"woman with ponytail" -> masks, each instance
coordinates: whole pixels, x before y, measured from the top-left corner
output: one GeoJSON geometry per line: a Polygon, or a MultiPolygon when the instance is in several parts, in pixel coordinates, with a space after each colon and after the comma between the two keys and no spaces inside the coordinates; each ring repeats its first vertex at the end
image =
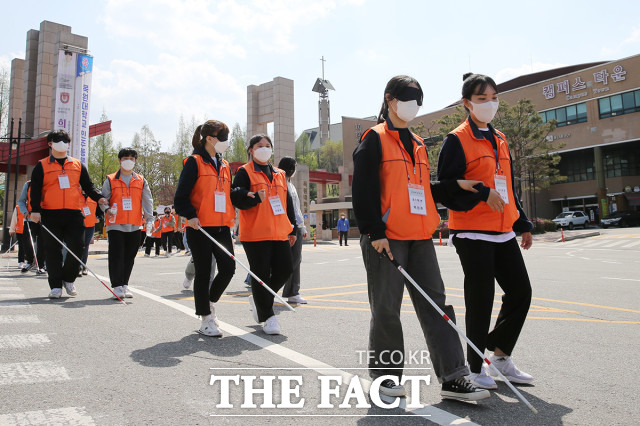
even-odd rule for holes
{"type": "MultiPolygon", "coordinates": [[[[449,215],[450,241],[455,247],[465,275],[464,286],[466,313],[465,319],[467,336],[482,351],[488,349],[494,352],[488,359],[511,383],[530,384],[533,376],[519,370],[512,361],[511,355],[523,326],[530,306],[532,290],[520,247],[526,250],[532,246],[531,230],[533,226],[520,206],[514,186],[512,160],[505,135],[490,124],[499,108],[497,84],[486,75],[468,73],[463,76],[462,102],[469,116],[444,139],[438,163],[438,178],[442,180],[459,179],[473,179],[483,182],[476,186],[479,192],[458,197],[453,204],[463,207],[458,211],[450,209],[449,215]],[[493,330],[489,332],[494,301],[496,279],[503,291],[502,305],[493,330]],[[521,243],[519,248],[515,232],[521,232],[521,243]]],[[[475,386],[490,389],[498,388],[494,379],[488,375],[482,359],[469,347],[467,357],[471,372],[470,379],[475,386]]]]}
{"type": "Polygon", "coordinates": [[[222,154],[229,146],[229,128],[225,123],[215,120],[209,120],[196,128],[192,141],[193,153],[183,161],[183,167],[174,199],[174,206],[177,213],[188,219],[187,239],[192,255],[195,268],[194,293],[196,313],[203,320],[199,332],[204,335],[218,337],[222,336],[218,323],[214,305],[224,292],[235,272],[235,261],[204,235],[199,229],[203,229],[230,252],[234,252],[230,229],[234,226],[235,212],[230,200],[231,188],[231,174],[229,163],[222,158],[222,154]],[[214,256],[219,271],[209,286],[212,261],[214,256]]]}

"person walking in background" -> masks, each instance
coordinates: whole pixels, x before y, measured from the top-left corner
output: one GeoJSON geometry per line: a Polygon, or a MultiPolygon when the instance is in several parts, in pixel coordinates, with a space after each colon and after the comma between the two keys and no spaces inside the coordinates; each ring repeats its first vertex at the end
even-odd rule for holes
{"type": "Polygon", "coordinates": [[[353,206],[361,236],[360,242],[363,260],[366,269],[371,315],[369,339],[369,349],[373,355],[368,363],[371,377],[392,376],[397,380],[386,379],[381,382],[380,392],[392,398],[407,394],[400,382],[404,362],[403,357],[383,359],[385,353],[404,353],[404,342],[400,312],[406,284],[429,350],[434,372],[442,386],[440,395],[444,398],[473,401],[489,397],[489,391],[477,389],[464,378],[469,373],[458,334],[414,287],[408,284],[400,272],[383,254],[397,261],[450,319],[455,322],[455,314],[452,306],[446,304],[446,295],[435,252],[432,236],[440,220],[435,203],[464,190],[474,192],[472,185],[479,182],[462,180],[432,182],[427,151],[422,139],[409,130],[408,123],[415,118],[423,99],[422,89],[414,78],[407,76],[396,76],[389,81],[385,89],[382,107],[378,119],[378,124],[365,132],[354,152],[353,206]]]}
{"type": "Polygon", "coordinates": [[[231,233],[235,218],[235,211],[231,202],[231,172],[229,163],[221,157],[229,146],[229,128],[225,123],[215,120],[209,120],[196,128],[192,139],[193,153],[183,161],[183,167],[174,198],[175,207],[178,213],[188,219],[187,238],[195,266],[194,299],[196,313],[202,320],[199,332],[204,335],[215,337],[222,336],[218,323],[215,306],[229,284],[235,272],[235,261],[201,231],[204,231],[233,255],[234,251],[231,233]],[[210,281],[213,257],[219,269],[210,287],[210,281]]]}
{"type": "Polygon", "coordinates": [[[21,272],[26,272],[37,265],[36,274],[41,275],[46,272],[45,252],[44,239],[42,235],[40,223],[33,222],[30,217],[31,209],[30,200],[31,182],[29,179],[24,185],[18,203],[18,207],[22,215],[25,217],[24,228],[22,236],[24,241],[25,251],[25,260],[21,272]]]}
{"type": "MultiPolygon", "coordinates": [[[[273,167],[269,161],[273,152],[273,143],[267,135],[257,134],[250,139],[248,150],[251,160],[238,170],[233,181],[231,198],[235,207],[239,208],[240,236],[252,272],[275,292],[279,291],[289,278],[293,270],[291,248],[296,242],[296,220],[291,196],[288,190],[285,172],[278,168],[273,167]]],[[[249,298],[250,306],[255,321],[263,324],[263,332],[272,335],[280,334],[280,327],[273,309],[274,296],[252,277],[251,282],[252,294],[249,298]]]]}
{"type": "MultiPolygon", "coordinates": [[[[102,205],[109,204],[96,189],[85,166],[77,159],[66,156],[71,140],[65,130],[51,131],[47,136],[47,142],[51,149],[51,155],[39,161],[34,168],[31,177],[31,189],[30,193],[31,217],[34,222],[41,222],[59,240],[65,242],[67,248],[79,258],[82,254],[84,238],[84,217],[81,211],[82,189],[92,199],[102,205]]],[[[75,256],[67,256],[63,264],[61,244],[45,230],[43,235],[47,246],[46,255],[47,272],[50,289],[49,298],[61,298],[63,285],[69,297],[77,295],[74,284],[79,268],[79,263],[75,256]]]]}
{"type": "MultiPolygon", "coordinates": [[[[88,260],[89,247],[93,240],[95,229],[95,225],[98,221],[98,216],[103,214],[102,209],[97,209],[97,203],[90,198],[83,191],[83,196],[84,200],[81,200],[81,208],[84,218],[84,240],[85,244],[83,253],[81,257],[82,262],[86,265],[88,260]]],[[[88,271],[86,267],[81,265],[79,273],[79,276],[87,275],[88,271]]]]}
{"type": "Polygon", "coordinates": [[[344,245],[348,247],[348,232],[350,228],[349,220],[347,219],[346,218],[344,213],[342,213],[340,218],[337,222],[337,228],[339,235],[339,242],[341,247],[342,245],[343,237],[344,239],[344,245]]]}
{"type": "Polygon", "coordinates": [[[285,172],[287,179],[287,188],[292,200],[294,210],[296,219],[296,240],[294,244],[291,248],[293,267],[293,271],[290,278],[286,282],[283,288],[282,296],[288,298],[288,303],[307,304],[307,300],[300,295],[300,269],[302,257],[302,246],[303,238],[306,238],[307,232],[304,222],[304,218],[300,206],[300,201],[295,186],[290,180],[295,173],[296,167],[296,159],[285,155],[279,162],[278,167],[285,172]]]}
{"type": "Polygon", "coordinates": [[[164,214],[161,218],[161,229],[162,233],[161,238],[162,244],[164,248],[166,258],[170,256],[172,252],[173,239],[176,223],[175,216],[171,214],[171,207],[167,206],[164,209],[164,214]]]}
{"type": "Polygon", "coordinates": [[[162,225],[160,216],[158,218],[157,212],[153,211],[153,221],[146,224],[147,236],[145,244],[145,257],[150,257],[152,247],[155,245],[155,255],[156,257],[160,256],[161,238],[162,233],[161,229],[162,225]]]}
{"type": "Polygon", "coordinates": [[[31,246],[25,246],[24,241],[23,235],[24,227],[24,215],[20,211],[20,210],[17,204],[12,214],[10,226],[9,231],[11,238],[17,240],[18,250],[18,266],[20,270],[24,266],[25,254],[25,248],[31,246]]]}
{"type": "MultiPolygon", "coordinates": [[[[494,353],[488,359],[509,380],[516,383],[531,383],[533,378],[530,374],[520,371],[513,362],[511,356],[525,321],[531,303],[532,291],[529,278],[515,232],[521,232],[521,247],[526,250],[532,246],[532,225],[520,205],[514,183],[513,165],[506,136],[490,124],[499,107],[497,86],[493,79],[484,75],[468,73],[463,77],[462,102],[469,116],[444,139],[438,163],[438,176],[439,180],[470,179],[481,181],[476,194],[461,194],[454,204],[463,205],[465,212],[449,210],[450,241],[455,247],[464,272],[465,319],[467,336],[482,351],[488,349],[494,353]],[[496,280],[504,292],[502,303],[494,328],[489,332],[494,301],[496,280]]],[[[498,388],[494,379],[488,375],[482,359],[468,347],[467,358],[471,372],[471,381],[475,386],[490,389],[498,388]]]]}
{"type": "Polygon", "coordinates": [[[115,294],[120,298],[129,298],[134,297],[128,286],[130,277],[138,250],[140,239],[140,225],[144,219],[151,221],[153,209],[153,200],[148,183],[143,176],[133,171],[138,155],[135,149],[127,147],[120,150],[118,156],[120,163],[120,169],[116,172],[109,175],[103,184],[102,193],[112,207],[105,214],[108,238],[108,262],[111,285],[115,294]],[[117,209],[112,208],[117,205],[117,209]]]}

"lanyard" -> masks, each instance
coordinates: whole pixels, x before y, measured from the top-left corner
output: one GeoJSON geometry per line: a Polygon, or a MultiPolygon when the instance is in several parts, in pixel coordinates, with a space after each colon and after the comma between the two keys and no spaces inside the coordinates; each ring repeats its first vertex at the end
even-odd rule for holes
{"type": "MultiPolygon", "coordinates": [[[[409,170],[407,166],[408,161],[405,156],[404,153],[404,147],[402,143],[397,139],[396,140],[396,141],[400,149],[401,154],[403,158],[403,161],[407,175],[408,181],[410,184],[411,182],[409,170]]],[[[417,162],[418,158],[417,159],[418,150],[420,149],[420,145],[414,152],[415,157],[414,159],[415,163],[413,165],[413,174],[416,175],[416,163],[418,166],[418,168],[420,172],[420,185],[422,185],[422,170],[420,167],[420,163],[417,162]]]]}

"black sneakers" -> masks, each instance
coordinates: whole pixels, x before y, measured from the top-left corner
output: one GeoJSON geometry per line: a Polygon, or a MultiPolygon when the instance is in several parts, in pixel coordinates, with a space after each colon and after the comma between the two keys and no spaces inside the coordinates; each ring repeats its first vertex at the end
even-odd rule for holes
{"type": "Polygon", "coordinates": [[[466,380],[467,379],[463,376],[456,379],[446,382],[442,384],[441,395],[443,399],[452,399],[462,401],[475,401],[484,399],[489,397],[490,395],[489,391],[477,388],[466,380]]]}
{"type": "Polygon", "coordinates": [[[379,393],[391,397],[402,397],[406,396],[406,391],[403,385],[395,385],[392,379],[386,379],[380,383],[379,393]]]}

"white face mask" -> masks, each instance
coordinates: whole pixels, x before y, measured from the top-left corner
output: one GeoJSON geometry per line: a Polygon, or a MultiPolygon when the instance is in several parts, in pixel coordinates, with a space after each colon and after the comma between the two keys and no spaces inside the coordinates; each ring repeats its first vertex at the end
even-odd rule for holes
{"type": "Polygon", "coordinates": [[[396,106],[396,113],[399,118],[404,121],[409,122],[415,118],[420,108],[416,100],[406,101],[399,101],[398,99],[396,106]]]}
{"type": "Polygon", "coordinates": [[[53,150],[60,152],[67,152],[67,151],[69,144],[63,141],[58,141],[60,142],[53,142],[51,146],[53,150]]]}
{"type": "Polygon", "coordinates": [[[123,170],[129,171],[133,169],[135,165],[135,161],[133,160],[128,159],[126,160],[121,161],[121,166],[123,170]]]}
{"type": "Polygon", "coordinates": [[[218,141],[214,147],[217,154],[218,153],[223,153],[229,148],[230,144],[231,143],[227,140],[228,141],[218,141]]]}
{"type": "Polygon", "coordinates": [[[473,114],[480,122],[487,123],[491,122],[496,114],[499,107],[499,101],[490,101],[482,103],[474,103],[469,101],[473,108],[471,110],[473,114]]]}
{"type": "Polygon", "coordinates": [[[262,162],[266,162],[271,158],[272,154],[272,148],[270,147],[262,147],[260,148],[254,149],[253,153],[253,157],[259,161],[262,162]]]}

